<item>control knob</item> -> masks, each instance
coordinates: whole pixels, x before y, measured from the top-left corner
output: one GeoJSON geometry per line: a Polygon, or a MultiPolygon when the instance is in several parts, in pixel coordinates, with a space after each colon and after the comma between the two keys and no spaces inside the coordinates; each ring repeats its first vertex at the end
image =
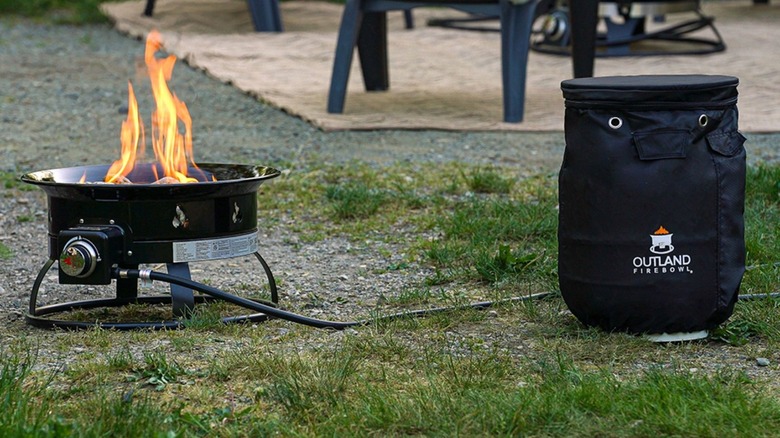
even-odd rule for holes
{"type": "Polygon", "coordinates": [[[83,278],[90,276],[94,271],[99,260],[97,251],[92,241],[75,238],[66,244],[59,258],[59,269],[69,276],[83,278]]]}

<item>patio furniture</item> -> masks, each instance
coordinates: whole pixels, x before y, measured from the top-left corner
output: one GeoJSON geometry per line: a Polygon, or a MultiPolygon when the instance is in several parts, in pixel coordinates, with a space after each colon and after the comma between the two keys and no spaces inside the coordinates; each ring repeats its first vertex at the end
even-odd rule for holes
{"type": "Polygon", "coordinates": [[[355,47],[357,47],[366,91],[386,91],[389,87],[387,44],[386,11],[407,10],[422,6],[434,6],[447,7],[471,13],[500,16],[504,122],[519,122],[523,120],[526,71],[530,33],[537,0],[432,0],[428,1],[404,0],[347,0],[339,30],[327,106],[328,113],[343,113],[348,81],[355,47]]]}
{"type": "Polygon", "coordinates": [[[575,78],[588,77],[593,77],[597,33],[598,17],[598,4],[599,0],[574,0],[569,6],[571,17],[570,21],[572,40],[572,54],[573,74],[575,78]]]}
{"type": "MultiPolygon", "coordinates": [[[[283,27],[279,10],[279,4],[278,0],[247,0],[254,27],[257,32],[283,32],[283,27]]],[[[143,15],[152,17],[156,0],[147,0],[143,15]]]]}
{"type": "MultiPolygon", "coordinates": [[[[598,13],[606,25],[606,31],[597,38],[597,56],[687,55],[715,53],[725,50],[725,44],[714,24],[714,18],[703,14],[699,0],[603,0],[599,4],[598,13]],[[650,28],[646,24],[652,19],[656,24],[665,22],[668,14],[691,13],[694,17],[678,20],[669,25],[650,28]],[[710,38],[695,32],[707,28],[711,34],[710,38]]],[[[568,7],[573,1],[544,0],[554,6],[545,14],[542,29],[532,41],[531,48],[539,52],[562,55],[568,55],[571,49],[570,18],[568,7]]]]}
{"type": "MultiPolygon", "coordinates": [[[[594,72],[594,67],[597,33],[599,0],[575,0],[570,3],[569,7],[571,18],[571,23],[573,73],[575,78],[588,77],[592,77],[594,72]]],[[[769,3],[769,0],[753,0],[753,5],[764,5],[769,3]]]]}

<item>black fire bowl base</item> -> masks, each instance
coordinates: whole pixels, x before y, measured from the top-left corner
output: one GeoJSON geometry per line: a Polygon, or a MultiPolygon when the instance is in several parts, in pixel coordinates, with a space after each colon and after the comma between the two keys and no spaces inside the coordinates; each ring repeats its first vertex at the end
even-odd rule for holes
{"type": "MultiPolygon", "coordinates": [[[[110,298],[77,301],[41,306],[36,305],[40,286],[56,260],[49,259],[38,273],[32,289],[28,314],[24,316],[27,323],[38,328],[75,330],[96,328],[120,330],[128,330],[149,329],[153,330],[186,328],[196,306],[218,301],[220,299],[207,295],[195,295],[192,289],[175,284],[170,283],[171,294],[156,296],[138,296],[138,279],[116,278],[116,297],[110,298]],[[72,311],[117,308],[132,304],[154,305],[171,304],[175,319],[158,321],[82,321],[53,318],[57,315],[72,311]]],[[[256,301],[267,306],[277,307],[279,302],[278,292],[275,279],[269,266],[258,252],[253,252],[266,274],[271,301],[256,301]]],[[[222,324],[260,322],[268,320],[269,316],[263,313],[255,313],[221,318],[222,324]]],[[[168,274],[184,281],[192,281],[188,263],[167,264],[168,274]]]]}

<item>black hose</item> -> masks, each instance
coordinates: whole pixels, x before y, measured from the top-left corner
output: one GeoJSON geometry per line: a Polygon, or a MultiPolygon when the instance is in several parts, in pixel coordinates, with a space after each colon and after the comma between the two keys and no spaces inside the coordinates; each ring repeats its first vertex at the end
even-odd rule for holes
{"type": "Polygon", "coordinates": [[[773,292],[775,293],[752,294],[740,294],[737,299],[745,301],[757,299],[776,298],[780,298],[780,292],[773,292]]]}
{"type": "MultiPolygon", "coordinates": [[[[502,300],[477,302],[459,306],[441,307],[408,311],[379,316],[375,318],[351,321],[332,321],[309,317],[281,309],[268,304],[234,295],[213,287],[191,280],[151,270],[146,270],[115,268],[111,275],[117,279],[122,278],[155,280],[177,285],[195,290],[214,298],[223,300],[232,304],[261,313],[253,316],[261,319],[276,318],[312,327],[339,330],[357,326],[363,326],[383,321],[388,321],[403,318],[428,316],[433,314],[466,309],[485,309],[496,305],[544,298],[551,295],[551,292],[538,293],[520,297],[514,297],[502,300]]],[[[771,298],[780,298],[780,292],[760,294],[747,294],[739,295],[738,299],[742,301],[771,298]]],[[[226,322],[238,322],[230,320],[222,320],[226,322]]]]}
{"type": "Polygon", "coordinates": [[[151,270],[144,270],[115,268],[112,274],[114,278],[145,279],[161,281],[185,287],[251,310],[264,313],[269,316],[317,328],[327,328],[339,330],[357,326],[363,326],[382,321],[387,321],[401,318],[418,317],[449,311],[464,309],[484,309],[499,304],[539,299],[549,296],[550,292],[539,293],[520,297],[516,297],[503,300],[472,303],[467,305],[416,310],[411,311],[379,316],[375,318],[353,321],[330,321],[309,317],[266,305],[262,303],[237,296],[220,290],[216,288],[186,279],[151,270]]]}

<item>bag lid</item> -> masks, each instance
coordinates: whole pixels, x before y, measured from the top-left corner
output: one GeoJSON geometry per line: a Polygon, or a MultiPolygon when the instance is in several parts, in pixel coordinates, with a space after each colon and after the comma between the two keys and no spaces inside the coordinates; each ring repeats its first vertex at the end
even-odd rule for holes
{"type": "Polygon", "coordinates": [[[610,76],[572,79],[563,81],[561,87],[567,106],[578,107],[612,103],[624,103],[630,106],[659,103],[686,103],[706,106],[732,104],[736,103],[738,78],[724,75],[638,75],[636,76],[610,76]]]}

